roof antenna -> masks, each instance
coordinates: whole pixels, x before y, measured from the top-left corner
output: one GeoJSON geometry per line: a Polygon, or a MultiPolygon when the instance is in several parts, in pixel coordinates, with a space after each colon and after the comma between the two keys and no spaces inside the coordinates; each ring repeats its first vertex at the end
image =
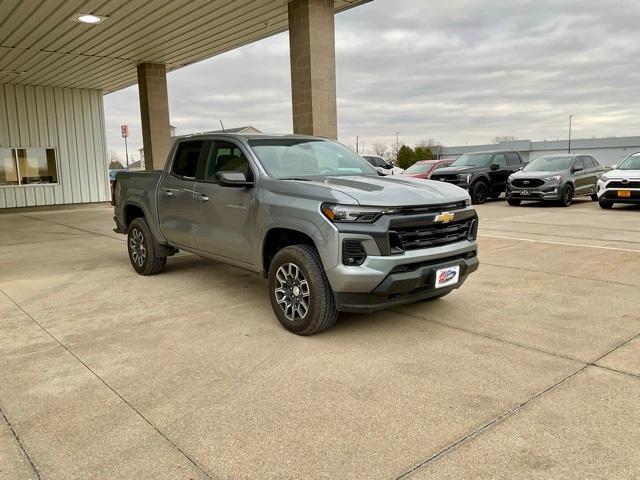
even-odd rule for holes
{"type": "Polygon", "coordinates": [[[222,129],[223,133],[226,133],[226,131],[223,124],[222,120],[220,118],[220,122],[222,129]]]}

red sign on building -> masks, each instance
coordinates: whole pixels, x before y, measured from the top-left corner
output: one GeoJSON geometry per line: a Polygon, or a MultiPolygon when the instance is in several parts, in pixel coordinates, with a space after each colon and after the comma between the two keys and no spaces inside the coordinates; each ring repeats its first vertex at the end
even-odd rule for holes
{"type": "Polygon", "coordinates": [[[129,136],[129,132],[128,125],[121,125],[121,135],[124,139],[125,138],[129,136]]]}

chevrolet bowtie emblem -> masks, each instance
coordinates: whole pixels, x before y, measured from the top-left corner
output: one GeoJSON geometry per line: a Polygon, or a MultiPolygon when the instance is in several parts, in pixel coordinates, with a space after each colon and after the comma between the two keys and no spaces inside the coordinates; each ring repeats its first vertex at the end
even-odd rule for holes
{"type": "Polygon", "coordinates": [[[455,214],[451,212],[444,212],[436,216],[434,221],[437,223],[447,223],[451,222],[454,218],[455,214]]]}

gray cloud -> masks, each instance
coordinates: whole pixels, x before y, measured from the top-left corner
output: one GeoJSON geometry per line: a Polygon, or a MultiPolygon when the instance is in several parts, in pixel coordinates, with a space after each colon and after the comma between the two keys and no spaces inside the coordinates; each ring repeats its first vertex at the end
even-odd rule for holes
{"type": "MultiPolygon", "coordinates": [[[[485,143],[498,134],[535,139],[565,138],[568,114],[575,114],[575,134],[582,137],[640,135],[639,99],[640,67],[640,3],[635,0],[473,1],[378,0],[336,16],[339,135],[342,142],[353,144],[357,134],[369,145],[376,141],[391,143],[399,130],[402,142],[413,143],[424,137],[434,137],[449,145],[485,143]]],[[[249,124],[266,131],[290,131],[292,127],[287,33],[257,43],[169,74],[170,116],[180,133],[217,129],[221,118],[227,127],[249,124]]],[[[132,124],[132,144],[140,145],[137,91],[133,88],[105,96],[109,144],[121,150],[118,125],[124,121],[132,124]]]]}

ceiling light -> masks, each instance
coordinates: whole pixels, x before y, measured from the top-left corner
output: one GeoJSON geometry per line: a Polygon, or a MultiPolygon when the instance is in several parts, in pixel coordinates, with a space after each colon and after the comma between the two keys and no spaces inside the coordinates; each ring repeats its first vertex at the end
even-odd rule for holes
{"type": "Polygon", "coordinates": [[[71,18],[74,20],[81,23],[90,24],[97,24],[101,23],[109,17],[96,15],[95,14],[83,13],[77,13],[71,18]]]}

